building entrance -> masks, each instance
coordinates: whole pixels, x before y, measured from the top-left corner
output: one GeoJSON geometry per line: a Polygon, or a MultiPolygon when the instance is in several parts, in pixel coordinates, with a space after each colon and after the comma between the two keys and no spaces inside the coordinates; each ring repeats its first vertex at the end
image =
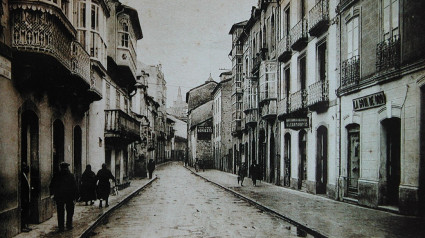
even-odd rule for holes
{"type": "Polygon", "coordinates": [[[386,201],[385,201],[387,205],[398,205],[399,194],[400,176],[400,140],[401,142],[400,133],[400,118],[390,118],[392,119],[387,119],[382,122],[384,133],[384,137],[385,141],[383,151],[381,151],[386,157],[385,163],[386,161],[386,180],[387,184],[386,197],[386,201]]]}
{"type": "Polygon", "coordinates": [[[316,159],[317,163],[316,168],[316,180],[317,186],[316,193],[321,194],[325,194],[326,192],[327,180],[327,168],[328,152],[327,148],[328,144],[328,135],[327,128],[323,126],[321,126],[317,131],[317,155],[316,159]]]}

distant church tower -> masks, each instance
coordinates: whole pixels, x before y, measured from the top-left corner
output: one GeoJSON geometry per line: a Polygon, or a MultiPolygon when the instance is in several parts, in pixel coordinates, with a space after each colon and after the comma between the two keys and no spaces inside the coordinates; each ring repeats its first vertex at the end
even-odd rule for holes
{"type": "Polygon", "coordinates": [[[169,114],[173,115],[177,118],[186,122],[187,122],[187,114],[188,106],[187,104],[183,99],[181,91],[181,89],[179,86],[178,90],[178,94],[176,99],[173,103],[173,106],[171,107],[167,110],[169,114]]]}

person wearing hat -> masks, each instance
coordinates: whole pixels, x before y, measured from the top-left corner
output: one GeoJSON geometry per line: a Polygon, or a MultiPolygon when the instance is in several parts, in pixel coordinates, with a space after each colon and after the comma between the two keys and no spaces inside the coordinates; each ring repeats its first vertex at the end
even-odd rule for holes
{"type": "Polygon", "coordinates": [[[66,208],[66,226],[69,230],[73,228],[72,223],[73,216],[75,203],[74,202],[76,199],[78,194],[76,181],[74,175],[70,172],[68,163],[62,162],[60,165],[60,170],[57,174],[53,176],[50,186],[50,193],[54,195],[54,199],[56,203],[57,211],[58,227],[60,232],[64,230],[64,224],[65,206],[66,208]]]}

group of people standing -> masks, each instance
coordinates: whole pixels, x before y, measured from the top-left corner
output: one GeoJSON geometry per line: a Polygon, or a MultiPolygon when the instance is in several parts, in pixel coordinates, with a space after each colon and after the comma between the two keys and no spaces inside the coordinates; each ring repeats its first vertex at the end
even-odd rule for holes
{"type": "MultiPolygon", "coordinates": [[[[74,215],[75,202],[79,197],[77,184],[74,175],[70,172],[68,163],[62,162],[60,165],[60,171],[53,176],[50,186],[50,191],[56,203],[59,231],[64,231],[64,222],[65,208],[66,210],[66,229],[73,229],[72,223],[73,213],[74,215]]],[[[102,207],[102,200],[105,200],[105,207],[109,206],[108,201],[110,190],[110,179],[114,181],[116,180],[109,169],[107,169],[106,164],[102,164],[102,168],[98,171],[97,175],[91,170],[91,166],[87,165],[81,179],[80,193],[82,202],[83,200],[87,206],[90,201],[90,205],[93,205],[97,197],[100,201],[99,207],[102,207]]]]}
{"type": "MultiPolygon", "coordinates": [[[[261,180],[262,179],[261,170],[261,166],[255,163],[255,161],[254,160],[249,169],[250,175],[252,180],[253,186],[257,186],[257,180],[261,180]]],[[[243,186],[243,183],[244,179],[247,175],[248,170],[246,162],[244,162],[240,165],[238,173],[238,185],[240,181],[241,186],[243,186]]]]}

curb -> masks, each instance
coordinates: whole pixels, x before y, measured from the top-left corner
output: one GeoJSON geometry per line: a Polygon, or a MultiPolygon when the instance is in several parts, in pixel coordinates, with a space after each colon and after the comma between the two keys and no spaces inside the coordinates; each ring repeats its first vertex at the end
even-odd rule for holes
{"type": "Polygon", "coordinates": [[[80,238],[85,238],[90,237],[90,233],[95,229],[95,227],[99,225],[102,220],[125,203],[135,196],[141,191],[158,179],[158,177],[156,176],[142,186],[138,188],[120,201],[115,205],[110,207],[109,210],[106,211],[102,214],[90,224],[88,228],[84,230],[84,231],[80,236],[80,238]]]}
{"type": "Polygon", "coordinates": [[[208,179],[197,173],[193,171],[190,168],[186,167],[184,167],[188,170],[193,174],[203,179],[208,182],[213,184],[229,192],[255,206],[262,210],[266,211],[275,215],[285,221],[300,228],[315,237],[325,238],[328,237],[324,235],[319,233],[319,232],[308,227],[295,221],[288,217],[282,214],[277,212],[271,208],[267,206],[263,205],[259,202],[242,194],[235,191],[208,179]]]}

